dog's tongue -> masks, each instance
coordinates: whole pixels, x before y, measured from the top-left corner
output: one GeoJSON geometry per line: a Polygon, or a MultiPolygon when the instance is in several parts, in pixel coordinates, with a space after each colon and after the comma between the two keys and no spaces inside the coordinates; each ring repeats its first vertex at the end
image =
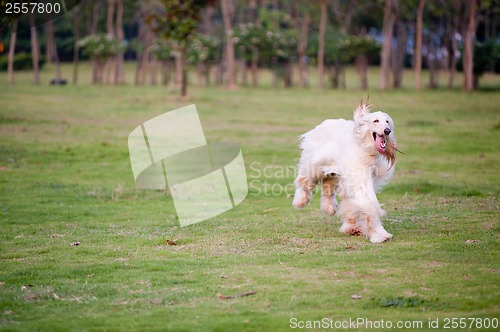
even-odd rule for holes
{"type": "Polygon", "coordinates": [[[378,152],[382,154],[385,154],[385,150],[386,144],[385,138],[382,136],[376,135],[375,145],[378,152]]]}

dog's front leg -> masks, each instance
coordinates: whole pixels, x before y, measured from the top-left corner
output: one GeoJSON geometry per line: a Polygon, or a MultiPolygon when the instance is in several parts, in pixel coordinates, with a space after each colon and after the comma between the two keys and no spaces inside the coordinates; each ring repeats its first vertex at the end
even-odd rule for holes
{"type": "Polygon", "coordinates": [[[380,219],[384,212],[381,208],[372,185],[367,181],[361,187],[356,187],[357,191],[355,191],[353,196],[347,195],[341,202],[339,211],[343,223],[340,229],[341,232],[353,235],[358,235],[362,234],[368,238],[373,243],[379,243],[387,241],[392,238],[392,234],[388,233],[383,227],[380,219]]]}
{"type": "MultiPolygon", "coordinates": [[[[392,238],[392,234],[388,233],[384,228],[380,219],[379,211],[365,214],[365,223],[364,227],[363,232],[369,239],[373,243],[381,243],[389,240],[392,238]]],[[[378,206],[378,201],[377,204],[378,206]]]]}
{"type": "Polygon", "coordinates": [[[342,225],[339,230],[342,233],[349,234],[347,235],[359,236],[362,234],[362,230],[357,225],[357,217],[355,212],[351,211],[348,211],[343,214],[341,218],[342,222],[342,225]]]}

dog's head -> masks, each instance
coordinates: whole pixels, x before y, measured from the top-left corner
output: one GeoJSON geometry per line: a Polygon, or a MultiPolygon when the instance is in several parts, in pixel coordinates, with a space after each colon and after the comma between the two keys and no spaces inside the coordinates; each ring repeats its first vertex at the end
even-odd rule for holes
{"type": "Polygon", "coordinates": [[[395,162],[395,154],[397,150],[396,141],[394,135],[394,123],[392,119],[388,114],[381,112],[370,113],[370,109],[371,105],[364,104],[362,99],[360,104],[354,111],[355,133],[356,136],[361,145],[366,149],[375,153],[378,152],[386,158],[390,164],[391,169],[395,162]]]}

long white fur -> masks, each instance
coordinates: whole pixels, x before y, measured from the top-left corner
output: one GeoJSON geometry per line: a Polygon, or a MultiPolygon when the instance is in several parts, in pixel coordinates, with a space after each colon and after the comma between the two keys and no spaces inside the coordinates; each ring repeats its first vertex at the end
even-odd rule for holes
{"type": "Polygon", "coordinates": [[[370,106],[362,103],[354,110],[354,121],[341,119],[330,119],[325,121],[312,130],[300,136],[302,152],[298,167],[298,174],[294,183],[296,187],[293,204],[297,208],[302,208],[309,203],[312,196],[312,190],[318,183],[322,183],[323,191],[320,202],[322,211],[330,215],[339,214],[342,222],[341,233],[356,234],[362,233],[374,243],[380,243],[391,239],[392,235],[383,228],[381,218],[385,213],[378,201],[376,194],[391,178],[395,169],[383,154],[379,153],[376,148],[373,133],[384,136],[387,142],[395,145],[394,130],[394,123],[390,116],[382,112],[370,113],[370,106]],[[335,195],[339,196],[341,200],[339,207],[335,195]],[[388,135],[384,135],[386,128],[392,132],[388,135]]]}

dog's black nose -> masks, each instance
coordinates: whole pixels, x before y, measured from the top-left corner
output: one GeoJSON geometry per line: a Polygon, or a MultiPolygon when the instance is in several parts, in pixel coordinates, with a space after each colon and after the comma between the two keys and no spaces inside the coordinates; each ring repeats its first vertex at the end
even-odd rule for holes
{"type": "Polygon", "coordinates": [[[384,128],[384,133],[385,135],[389,135],[391,133],[391,129],[387,128],[385,130],[384,128]]]}

